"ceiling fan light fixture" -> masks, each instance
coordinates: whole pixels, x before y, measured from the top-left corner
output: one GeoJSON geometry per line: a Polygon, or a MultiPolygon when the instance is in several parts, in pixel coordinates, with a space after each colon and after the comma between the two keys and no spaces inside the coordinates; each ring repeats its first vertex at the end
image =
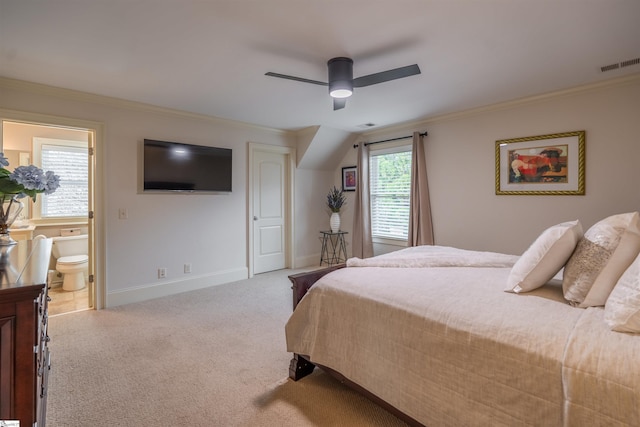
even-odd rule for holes
{"type": "Polygon", "coordinates": [[[346,99],[352,95],[354,87],[360,88],[415,75],[420,74],[420,70],[417,64],[396,68],[363,76],[353,79],[353,60],[346,57],[337,57],[331,59],[327,62],[328,70],[328,83],[320,81],[293,76],[271,72],[264,73],[265,75],[280,78],[323,86],[328,86],[330,96],[333,98],[333,111],[345,108],[346,103],[346,99]]]}
{"type": "Polygon", "coordinates": [[[352,95],[353,91],[353,60],[345,57],[337,57],[328,61],[328,82],[330,96],[334,98],[346,98],[352,95]]]}
{"type": "Polygon", "coordinates": [[[330,88],[330,96],[334,98],[347,98],[351,96],[353,92],[351,88],[345,87],[332,87],[334,88],[330,88]]]}

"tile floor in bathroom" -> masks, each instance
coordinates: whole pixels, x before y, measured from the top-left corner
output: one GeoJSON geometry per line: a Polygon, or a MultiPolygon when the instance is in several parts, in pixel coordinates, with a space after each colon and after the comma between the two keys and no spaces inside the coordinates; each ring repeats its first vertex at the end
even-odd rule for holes
{"type": "Polygon", "coordinates": [[[48,312],[50,316],[53,315],[67,313],[81,310],[85,310],[89,308],[88,299],[88,287],[85,286],[83,289],[76,291],[64,291],[61,286],[53,286],[49,291],[49,296],[52,298],[48,305],[48,312]]]}

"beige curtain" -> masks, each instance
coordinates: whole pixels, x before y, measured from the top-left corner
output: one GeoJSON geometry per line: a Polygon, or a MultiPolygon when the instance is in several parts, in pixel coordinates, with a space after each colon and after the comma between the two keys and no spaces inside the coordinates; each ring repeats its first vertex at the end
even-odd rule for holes
{"type": "Polygon", "coordinates": [[[362,258],[373,257],[373,248],[371,226],[370,197],[369,182],[369,150],[362,141],[358,146],[357,161],[357,183],[356,187],[353,228],[352,256],[362,258]]]}
{"type": "Polygon", "coordinates": [[[432,221],[426,167],[425,151],[423,137],[419,132],[414,132],[413,136],[412,155],[411,190],[410,197],[410,216],[409,227],[408,246],[429,245],[433,245],[434,241],[432,221]]]}

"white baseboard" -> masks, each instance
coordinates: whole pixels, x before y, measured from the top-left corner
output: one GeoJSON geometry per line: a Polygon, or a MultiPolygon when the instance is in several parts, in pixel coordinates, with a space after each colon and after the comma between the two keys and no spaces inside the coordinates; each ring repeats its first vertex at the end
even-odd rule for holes
{"type": "Polygon", "coordinates": [[[106,299],[106,306],[107,308],[151,299],[209,287],[246,279],[248,278],[248,268],[240,268],[238,269],[230,270],[219,272],[212,274],[199,276],[181,280],[167,281],[161,283],[155,284],[144,285],[133,288],[111,292],[107,292],[106,299]]]}
{"type": "Polygon", "coordinates": [[[320,253],[317,254],[303,257],[299,257],[295,258],[295,268],[302,268],[312,266],[318,266],[320,262],[320,257],[321,259],[320,253]]]}

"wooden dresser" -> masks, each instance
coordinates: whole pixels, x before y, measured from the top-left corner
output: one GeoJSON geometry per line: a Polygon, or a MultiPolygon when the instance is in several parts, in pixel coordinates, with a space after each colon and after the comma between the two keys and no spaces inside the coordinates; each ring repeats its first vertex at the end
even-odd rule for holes
{"type": "Polygon", "coordinates": [[[0,420],[18,420],[23,427],[45,427],[47,384],[50,367],[49,338],[47,332],[47,304],[49,298],[47,294],[47,277],[51,248],[51,239],[19,241],[15,246],[0,246],[0,420]]]}

